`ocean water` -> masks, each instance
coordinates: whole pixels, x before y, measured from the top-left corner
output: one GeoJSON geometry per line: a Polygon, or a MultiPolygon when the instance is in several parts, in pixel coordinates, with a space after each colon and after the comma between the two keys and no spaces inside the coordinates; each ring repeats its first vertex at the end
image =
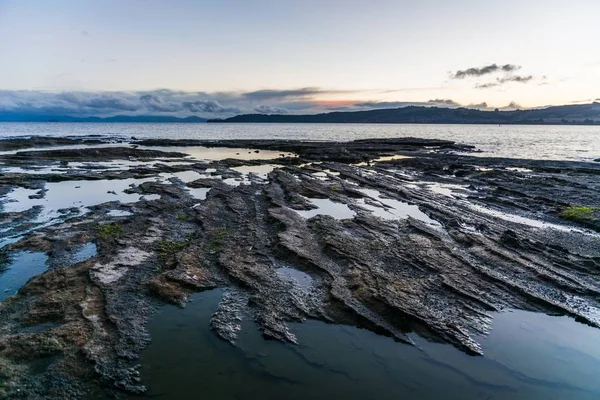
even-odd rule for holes
{"type": "Polygon", "coordinates": [[[580,126],[470,125],[404,124],[220,124],[152,123],[0,123],[0,138],[37,135],[62,136],[108,135],[125,137],[187,139],[288,139],[345,141],[359,139],[376,138],[411,137],[445,139],[473,145],[483,152],[479,155],[518,158],[589,161],[600,158],[600,126],[580,126]]]}

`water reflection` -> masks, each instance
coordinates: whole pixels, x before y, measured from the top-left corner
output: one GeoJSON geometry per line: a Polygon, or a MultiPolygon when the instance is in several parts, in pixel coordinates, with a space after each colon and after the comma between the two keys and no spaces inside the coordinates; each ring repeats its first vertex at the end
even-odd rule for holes
{"type": "Polygon", "coordinates": [[[244,148],[207,147],[197,146],[140,146],[139,148],[144,149],[157,150],[167,152],[178,152],[187,154],[190,158],[198,160],[214,161],[227,159],[250,160],[269,160],[279,158],[283,156],[288,157],[295,157],[294,153],[266,150],[260,150],[244,148]]]}
{"type": "Polygon", "coordinates": [[[32,278],[45,272],[49,267],[54,268],[67,267],[87,260],[97,255],[97,245],[92,242],[88,242],[62,253],[54,254],[49,258],[44,252],[36,252],[24,251],[11,254],[4,265],[0,264],[0,302],[8,297],[13,295],[32,278]]]}
{"type": "Polygon", "coordinates": [[[381,206],[375,206],[366,202],[362,198],[358,202],[362,207],[370,211],[376,216],[386,219],[404,219],[411,217],[422,221],[437,228],[441,227],[440,224],[421,211],[417,205],[413,205],[393,199],[382,197],[380,192],[376,190],[362,188],[358,190],[373,200],[381,206]]]}
{"type": "Polygon", "coordinates": [[[34,222],[46,222],[62,216],[60,210],[66,210],[72,208],[82,209],[77,212],[86,212],[85,208],[107,202],[116,201],[123,203],[134,203],[141,199],[152,200],[161,197],[157,195],[142,195],[134,193],[124,193],[125,190],[142,183],[154,181],[154,178],[135,179],[131,178],[116,180],[82,180],[45,183],[44,190],[35,190],[18,187],[14,189],[1,199],[3,212],[22,212],[37,206],[42,206],[43,210],[34,222]]]}
{"type": "Polygon", "coordinates": [[[31,278],[44,272],[47,268],[47,257],[44,253],[38,252],[29,252],[21,252],[12,256],[8,264],[4,266],[0,266],[0,301],[17,293],[18,289],[26,283],[31,278]]]}
{"type": "Polygon", "coordinates": [[[129,211],[125,210],[109,210],[111,211],[107,212],[107,215],[113,217],[124,217],[133,215],[133,213],[129,211]]]}
{"type": "Polygon", "coordinates": [[[223,294],[220,290],[196,294],[184,310],[168,305],[148,325],[153,341],[142,357],[142,374],[150,389],[144,397],[156,397],[168,399],[195,399],[202,397],[213,399],[370,399],[572,399],[597,399],[600,394],[600,381],[595,377],[600,369],[600,330],[577,323],[568,317],[556,317],[519,311],[495,314],[493,331],[488,337],[480,338],[486,357],[470,357],[448,345],[431,343],[414,336],[419,348],[401,344],[363,329],[314,321],[290,325],[301,345],[296,346],[263,340],[250,318],[245,320],[236,346],[232,346],[216,337],[209,329],[209,320],[223,294]]]}
{"type": "Polygon", "coordinates": [[[355,212],[350,209],[346,204],[334,202],[329,199],[307,198],[316,208],[308,210],[294,210],[305,218],[311,218],[317,215],[329,215],[337,219],[349,219],[355,217],[355,212]]]}

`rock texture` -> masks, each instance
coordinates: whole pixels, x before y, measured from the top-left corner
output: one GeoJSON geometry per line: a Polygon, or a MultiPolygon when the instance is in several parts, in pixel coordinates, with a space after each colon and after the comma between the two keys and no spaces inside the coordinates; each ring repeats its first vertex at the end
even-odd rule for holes
{"type": "MultiPolygon", "coordinates": [[[[600,164],[476,158],[452,154],[452,150],[465,150],[445,141],[411,141],[362,141],[349,143],[219,142],[215,145],[294,151],[301,157],[285,160],[265,178],[250,174],[241,182],[233,180],[241,173],[230,168],[241,164],[256,165],[267,161],[224,160],[184,167],[203,173],[214,167],[209,176],[186,184],[178,179],[142,184],[130,190],[146,194],[160,194],[160,199],[129,205],[132,216],[107,217],[107,205],[95,206],[90,214],[35,231],[7,247],[9,253],[25,249],[46,252],[51,259],[62,253],[70,240],[97,242],[98,254],[89,260],[49,270],[29,281],[17,294],[0,304],[0,374],[6,395],[16,398],[83,398],[102,395],[121,396],[145,391],[134,362],[151,339],[144,328],[154,309],[167,302],[184,306],[191,293],[217,287],[225,288],[225,294],[210,324],[216,335],[234,344],[244,318],[252,318],[265,337],[295,344],[297,340],[287,323],[311,318],[360,326],[410,344],[409,332],[453,345],[474,356],[483,353],[473,335],[487,333],[491,322],[490,311],[514,308],[571,315],[590,325],[600,327],[600,240],[598,218],[567,222],[561,218],[564,210],[575,205],[598,206],[600,164]],[[204,200],[192,197],[188,187],[211,188],[204,200]],[[336,206],[350,209],[354,217],[337,219],[336,206]],[[309,209],[318,214],[306,219],[309,209]]],[[[162,165],[138,170],[146,175],[180,169],[162,165]]],[[[7,225],[28,215],[12,215],[7,225]]],[[[30,175],[19,178],[37,181],[41,176],[30,175]]],[[[170,142],[174,145],[207,143],[170,142]]],[[[4,184],[17,185],[16,177],[4,184]]],[[[84,172],[103,176],[108,172],[84,172]]]]}

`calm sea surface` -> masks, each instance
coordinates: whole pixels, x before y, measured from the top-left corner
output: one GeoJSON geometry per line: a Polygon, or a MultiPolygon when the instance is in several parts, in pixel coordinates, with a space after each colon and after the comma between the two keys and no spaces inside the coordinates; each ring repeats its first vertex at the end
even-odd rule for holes
{"type": "Polygon", "coordinates": [[[503,157],[566,160],[592,160],[600,158],[600,126],[550,126],[486,125],[376,124],[217,124],[151,123],[0,123],[0,137],[40,135],[60,136],[77,135],[107,135],[144,138],[203,139],[293,139],[316,140],[336,140],[343,141],[368,138],[412,137],[446,139],[474,145],[483,151],[482,155],[491,155],[503,157]]]}

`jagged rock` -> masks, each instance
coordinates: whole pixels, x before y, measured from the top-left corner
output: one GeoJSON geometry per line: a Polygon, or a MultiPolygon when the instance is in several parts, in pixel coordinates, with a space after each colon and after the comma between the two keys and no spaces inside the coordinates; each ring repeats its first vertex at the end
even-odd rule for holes
{"type": "MultiPolygon", "coordinates": [[[[11,251],[33,250],[46,252],[51,259],[58,258],[74,244],[95,240],[99,253],[91,259],[59,268],[50,262],[48,271],[34,278],[0,305],[0,373],[8,397],[19,387],[33,398],[83,398],[93,391],[122,398],[123,392],[140,393],[145,389],[132,363],[150,341],[145,325],[156,307],[168,302],[183,306],[193,292],[223,287],[224,296],[210,323],[214,333],[234,344],[243,319],[251,318],[265,337],[291,343],[297,342],[287,324],[311,318],[336,323],[355,324],[411,344],[409,332],[453,345],[473,355],[483,351],[474,338],[489,331],[492,311],[511,308],[571,314],[591,325],[600,327],[599,234],[563,222],[558,216],[565,204],[592,204],[600,190],[599,164],[475,158],[429,151],[433,148],[458,149],[452,142],[397,139],[331,143],[275,141],[145,141],[138,144],[208,145],[298,152],[303,160],[290,159],[265,180],[255,177],[238,186],[227,185],[222,178],[239,177],[239,160],[223,160],[180,167],[161,165],[122,172],[89,170],[78,179],[128,178],[140,174],[216,168],[213,176],[192,181],[188,186],[178,180],[147,182],[129,190],[142,195],[159,193],[160,199],[131,204],[132,218],[111,219],[106,214],[109,204],[95,206],[88,215],[36,230],[7,248],[11,251]],[[339,219],[329,215],[303,216],[302,212],[317,210],[316,199],[346,208],[352,217],[339,219]],[[27,375],[28,363],[51,355],[48,367],[35,376],[27,375]],[[200,201],[190,194],[188,188],[211,188],[205,200],[200,201]],[[288,278],[282,267],[306,273],[306,282],[288,278]],[[390,154],[411,154],[410,158],[375,160],[390,154]],[[532,169],[525,178],[506,166],[532,169]],[[371,165],[352,163],[370,159],[371,165]],[[493,170],[483,174],[477,167],[493,170]]],[[[38,188],[41,175],[16,175],[2,182],[38,188]]],[[[4,216],[2,221],[10,230],[37,213],[20,213],[4,216]]],[[[112,147],[103,159],[124,154],[112,147]]]]}

